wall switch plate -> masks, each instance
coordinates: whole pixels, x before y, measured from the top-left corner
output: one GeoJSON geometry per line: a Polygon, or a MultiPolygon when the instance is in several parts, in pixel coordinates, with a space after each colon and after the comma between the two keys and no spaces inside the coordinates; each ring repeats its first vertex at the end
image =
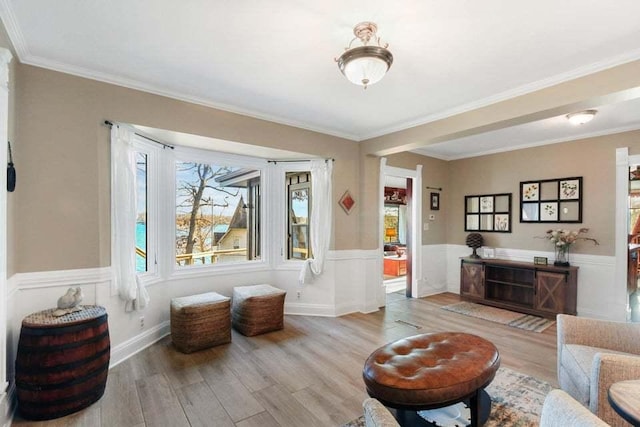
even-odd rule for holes
{"type": "Polygon", "coordinates": [[[429,229],[429,223],[425,222],[423,225],[423,229],[424,231],[428,231],[429,229]]]}

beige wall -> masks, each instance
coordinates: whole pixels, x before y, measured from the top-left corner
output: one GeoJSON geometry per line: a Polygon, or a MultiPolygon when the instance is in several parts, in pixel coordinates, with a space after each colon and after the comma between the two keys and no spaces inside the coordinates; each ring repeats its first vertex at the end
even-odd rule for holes
{"type": "MultiPolygon", "coordinates": [[[[109,165],[109,129],[101,123],[107,119],[335,158],[334,177],[334,196],[336,200],[349,188],[358,202],[349,216],[335,204],[335,249],[373,249],[379,246],[377,235],[379,225],[378,208],[379,158],[365,154],[362,146],[355,142],[259,120],[26,65],[20,65],[16,68],[17,124],[15,131],[17,168],[19,173],[18,189],[10,198],[10,245],[11,273],[101,267],[110,264],[109,165]]],[[[519,182],[523,180],[584,176],[583,224],[602,245],[595,247],[583,243],[574,248],[576,252],[613,255],[615,147],[625,146],[640,151],[640,135],[635,132],[449,162],[409,153],[390,154],[387,165],[410,169],[423,164],[423,222],[429,222],[430,230],[422,232],[423,244],[464,243],[463,204],[464,195],[513,192],[513,234],[484,233],[486,244],[498,247],[549,250],[548,242],[534,237],[543,235],[549,224],[520,224],[518,220],[519,182]],[[432,212],[429,207],[429,192],[425,186],[441,187],[441,210],[432,212]],[[435,221],[427,221],[430,213],[437,215],[435,221]]]]}
{"type": "Polygon", "coordinates": [[[447,194],[449,167],[448,162],[441,160],[412,153],[407,152],[388,156],[387,161],[387,165],[406,169],[411,169],[415,170],[417,165],[422,165],[422,210],[423,218],[417,225],[422,232],[422,242],[424,245],[431,244],[442,244],[446,243],[447,212],[447,205],[445,201],[447,194]],[[440,187],[444,189],[440,194],[440,210],[435,211],[431,211],[430,204],[430,193],[438,191],[426,189],[427,186],[434,187],[440,187]],[[423,225],[424,221],[429,223],[429,230],[424,232],[423,225]],[[430,214],[435,214],[435,220],[431,221],[428,219],[430,214]]]}
{"type": "MultiPolygon", "coordinates": [[[[364,144],[277,124],[35,67],[15,64],[11,66],[12,78],[10,131],[18,173],[17,191],[9,196],[9,273],[101,267],[110,264],[109,129],[101,123],[106,119],[130,123],[334,158],[334,197],[336,201],[348,188],[354,196],[356,204],[350,216],[334,204],[335,236],[332,249],[377,249],[379,221],[378,205],[379,157],[366,154],[371,150],[364,144]]],[[[523,180],[584,176],[583,226],[591,228],[590,235],[600,241],[600,247],[581,244],[574,248],[576,252],[613,255],[615,147],[630,146],[632,152],[640,152],[640,137],[637,131],[623,134],[449,162],[409,153],[388,155],[388,165],[410,169],[423,164],[423,222],[429,222],[430,230],[422,232],[423,244],[464,243],[463,205],[464,195],[513,192],[513,234],[484,233],[487,246],[548,250],[549,243],[535,236],[543,236],[549,225],[519,223],[518,208],[519,198],[518,183],[523,180]],[[441,210],[432,212],[429,207],[429,192],[425,186],[441,187],[441,210]],[[437,215],[434,221],[427,220],[430,213],[437,215]]],[[[0,30],[0,46],[9,46],[6,34],[0,30]]]]}
{"type": "MultiPolygon", "coordinates": [[[[110,264],[109,151],[109,128],[102,123],[105,119],[165,129],[334,158],[334,197],[338,197],[347,189],[358,188],[358,144],[347,140],[243,116],[22,64],[17,80],[17,138],[20,142],[19,189],[16,193],[15,229],[18,237],[13,244],[15,251],[15,272],[27,272],[102,267],[110,264]]],[[[334,249],[353,249],[359,246],[357,213],[348,216],[335,204],[336,222],[334,249]]]]}
{"type": "Polygon", "coordinates": [[[590,229],[588,236],[597,239],[600,245],[596,246],[589,242],[579,242],[572,248],[572,252],[614,256],[615,200],[615,150],[619,147],[630,147],[631,153],[640,151],[640,131],[624,133],[485,156],[449,162],[451,190],[446,200],[448,212],[450,212],[447,239],[447,243],[464,244],[468,232],[464,232],[464,195],[512,192],[512,233],[481,233],[487,246],[546,251],[553,250],[548,241],[537,237],[545,235],[546,230],[553,228],[575,229],[585,227],[590,229]],[[535,224],[519,222],[519,182],[528,180],[562,178],[562,177],[583,176],[583,224],[535,224]]]}

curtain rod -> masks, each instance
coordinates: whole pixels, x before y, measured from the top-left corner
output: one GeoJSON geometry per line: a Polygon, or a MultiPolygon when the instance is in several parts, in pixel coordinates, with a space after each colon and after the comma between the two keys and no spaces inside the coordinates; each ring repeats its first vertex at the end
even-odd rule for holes
{"type": "MultiPolygon", "coordinates": [[[[268,163],[272,163],[276,164],[280,162],[282,163],[285,162],[301,162],[314,160],[316,159],[300,159],[298,160],[267,160],[268,163]]],[[[335,159],[333,158],[324,159],[325,163],[326,162],[330,161],[335,162],[335,159]]]]}
{"type": "MultiPolygon", "coordinates": [[[[166,150],[166,148],[175,149],[175,146],[170,145],[160,141],[154,139],[139,133],[135,132],[134,133],[134,134],[140,137],[148,140],[163,146],[166,150]]],[[[114,123],[108,120],[104,120],[104,124],[110,126],[114,126],[114,123]]],[[[117,123],[116,126],[118,126],[117,123]]]]}

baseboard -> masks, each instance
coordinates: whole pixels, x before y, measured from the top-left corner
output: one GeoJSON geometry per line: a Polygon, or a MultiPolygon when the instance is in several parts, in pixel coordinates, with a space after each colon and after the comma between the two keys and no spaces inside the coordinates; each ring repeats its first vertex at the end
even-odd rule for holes
{"type": "Polygon", "coordinates": [[[427,289],[418,296],[418,298],[421,298],[446,292],[449,292],[446,286],[442,285],[444,286],[437,288],[433,288],[427,289]]]}
{"type": "Polygon", "coordinates": [[[110,369],[153,344],[166,336],[170,334],[170,321],[165,321],[161,323],[113,348],[111,349],[110,369]]]}
{"type": "Polygon", "coordinates": [[[10,381],[7,391],[0,398],[0,407],[2,418],[2,427],[10,427],[12,423],[17,407],[15,383],[10,381]]]}
{"type": "Polygon", "coordinates": [[[288,315],[306,315],[311,316],[332,317],[336,317],[336,307],[332,305],[324,304],[317,304],[295,303],[285,303],[284,309],[284,313],[288,315]]]}

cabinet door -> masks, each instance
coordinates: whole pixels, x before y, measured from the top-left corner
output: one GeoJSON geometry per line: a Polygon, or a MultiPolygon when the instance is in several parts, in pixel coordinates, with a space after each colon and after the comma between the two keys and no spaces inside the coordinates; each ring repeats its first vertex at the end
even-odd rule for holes
{"type": "Polygon", "coordinates": [[[471,296],[479,298],[484,298],[485,296],[483,265],[481,264],[462,262],[461,267],[461,295],[471,296]]]}
{"type": "Polygon", "coordinates": [[[537,271],[536,278],[536,286],[535,309],[552,313],[563,313],[564,311],[567,285],[566,274],[542,271],[537,271]]]}

